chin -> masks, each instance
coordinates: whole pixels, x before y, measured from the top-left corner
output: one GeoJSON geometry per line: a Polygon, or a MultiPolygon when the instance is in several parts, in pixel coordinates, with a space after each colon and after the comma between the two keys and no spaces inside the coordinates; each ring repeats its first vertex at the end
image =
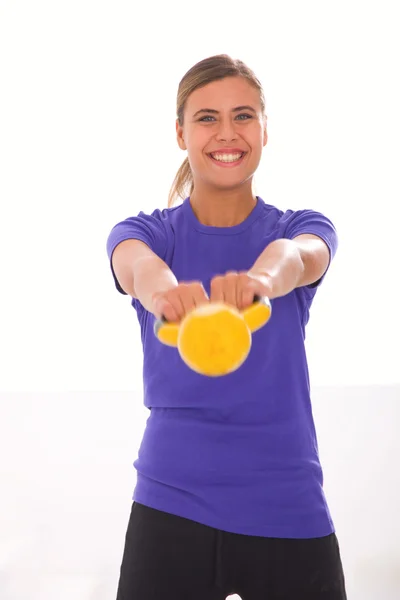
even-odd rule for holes
{"type": "Polygon", "coordinates": [[[246,182],[244,181],[240,181],[238,182],[210,182],[209,187],[219,191],[222,192],[230,192],[237,191],[241,190],[244,186],[246,182]]]}
{"type": "Polygon", "coordinates": [[[231,190],[240,188],[247,184],[248,186],[251,181],[253,177],[254,173],[251,173],[246,176],[238,178],[231,178],[233,179],[225,178],[221,178],[217,180],[210,181],[210,185],[217,188],[222,189],[231,190]]]}

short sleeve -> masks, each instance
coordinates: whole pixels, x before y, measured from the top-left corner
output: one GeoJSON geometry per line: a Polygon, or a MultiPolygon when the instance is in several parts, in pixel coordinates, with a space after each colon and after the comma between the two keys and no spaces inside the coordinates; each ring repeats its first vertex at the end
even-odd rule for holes
{"type": "Polygon", "coordinates": [[[338,245],[338,237],[336,229],[331,220],[321,213],[313,210],[300,210],[298,211],[288,211],[285,215],[285,223],[284,232],[282,237],[292,239],[299,235],[306,234],[313,234],[321,238],[326,244],[329,250],[330,257],[328,266],[323,276],[316,282],[306,287],[315,288],[321,284],[337,251],[338,245]]]}
{"type": "Polygon", "coordinates": [[[154,253],[163,260],[167,251],[167,235],[162,212],[158,209],[149,215],[141,212],[136,216],[128,218],[116,224],[112,229],[107,240],[106,247],[112,273],[117,290],[122,294],[127,295],[120,285],[113,270],[112,261],[112,256],[115,249],[121,242],[130,239],[136,239],[141,241],[147,245],[154,253]]]}

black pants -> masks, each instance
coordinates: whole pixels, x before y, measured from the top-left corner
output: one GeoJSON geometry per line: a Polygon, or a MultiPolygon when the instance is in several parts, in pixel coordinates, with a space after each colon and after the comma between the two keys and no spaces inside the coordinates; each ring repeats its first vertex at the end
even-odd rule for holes
{"type": "Polygon", "coordinates": [[[181,517],[158,511],[134,502],[127,530],[118,590],[117,600],[224,600],[229,594],[238,594],[244,600],[346,600],[344,577],[338,543],[335,533],[323,538],[302,539],[286,539],[249,536],[224,532],[181,517]]]}

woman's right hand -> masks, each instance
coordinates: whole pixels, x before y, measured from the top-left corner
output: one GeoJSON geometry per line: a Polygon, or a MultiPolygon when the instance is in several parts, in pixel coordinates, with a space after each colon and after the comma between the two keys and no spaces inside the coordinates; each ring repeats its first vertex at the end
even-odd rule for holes
{"type": "Polygon", "coordinates": [[[198,306],[209,303],[209,299],[201,282],[196,281],[192,282],[180,282],[173,288],[163,292],[157,292],[153,294],[152,299],[153,308],[152,312],[158,319],[163,317],[170,322],[179,322],[191,311],[198,306]]]}

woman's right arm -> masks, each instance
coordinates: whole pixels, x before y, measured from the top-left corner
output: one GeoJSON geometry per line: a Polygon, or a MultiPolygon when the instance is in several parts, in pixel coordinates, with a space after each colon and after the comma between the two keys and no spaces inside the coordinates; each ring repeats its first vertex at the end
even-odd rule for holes
{"type": "Polygon", "coordinates": [[[128,239],[117,245],[113,253],[112,260],[112,265],[116,276],[123,290],[133,298],[137,298],[148,311],[152,312],[152,297],[155,292],[167,291],[177,286],[178,282],[169,267],[144,243],[135,239],[128,239]]]}
{"type": "Polygon", "coordinates": [[[168,265],[161,259],[144,243],[135,239],[128,239],[117,245],[112,256],[112,264],[114,272],[122,289],[131,296],[138,299],[145,309],[152,313],[158,318],[165,316],[168,321],[178,321],[188,312],[196,306],[208,302],[208,298],[201,282],[179,283],[168,265]]]}

